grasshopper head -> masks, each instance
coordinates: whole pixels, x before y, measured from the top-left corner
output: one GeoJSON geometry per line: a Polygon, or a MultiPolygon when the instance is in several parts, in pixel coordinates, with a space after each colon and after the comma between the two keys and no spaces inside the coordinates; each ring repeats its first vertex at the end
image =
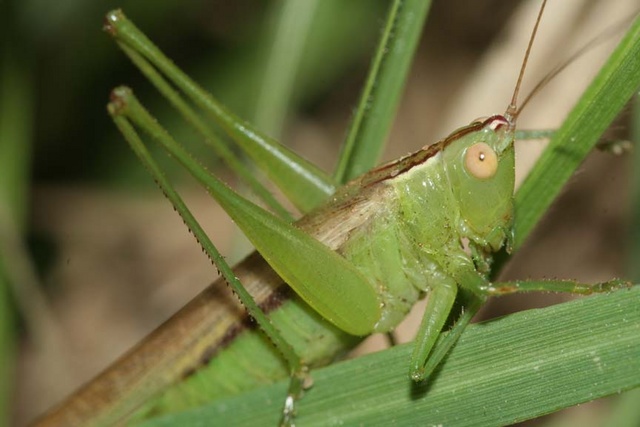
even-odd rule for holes
{"type": "Polygon", "coordinates": [[[458,202],[460,217],[459,229],[461,236],[488,250],[494,251],[499,249],[510,232],[513,213],[513,197],[515,173],[513,141],[514,135],[512,122],[503,116],[496,115],[482,121],[473,123],[467,127],[460,130],[449,138],[456,138],[443,150],[443,158],[454,196],[458,202]]]}

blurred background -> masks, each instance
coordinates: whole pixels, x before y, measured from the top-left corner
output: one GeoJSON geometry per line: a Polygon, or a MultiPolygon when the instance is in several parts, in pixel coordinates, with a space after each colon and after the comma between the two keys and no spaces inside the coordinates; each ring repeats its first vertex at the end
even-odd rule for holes
{"type": "MultiPolygon", "coordinates": [[[[383,0],[320,1],[307,33],[304,51],[284,92],[270,94],[268,62],[283,1],[160,0],[153,2],[4,0],[0,45],[0,388],[0,415],[9,414],[0,424],[22,425],[99,372],[214,280],[216,272],[110,122],[105,109],[110,89],[119,84],[130,85],[155,116],[180,139],[196,139],[101,29],[104,13],[118,6],[174,61],[236,113],[325,168],[331,171],[361,88],[389,2],[383,0]]],[[[509,100],[539,3],[531,1],[434,1],[383,160],[404,155],[439,139],[477,117],[503,112],[509,100]]],[[[590,281],[629,276],[631,222],[632,162],[634,156],[594,152],[525,246],[508,265],[504,278],[558,277],[590,281]]],[[[526,78],[524,94],[551,69],[598,34],[640,9],[638,0],[573,0],[549,4],[526,78]]],[[[617,40],[613,38],[582,57],[538,96],[521,116],[520,128],[548,129],[558,125],[617,40]]],[[[231,262],[242,258],[249,250],[222,211],[171,163],[165,161],[168,174],[176,180],[187,201],[231,262]]],[[[568,297],[531,294],[491,301],[481,314],[484,319],[560,301],[568,297]]],[[[560,413],[552,422],[605,424],[604,401],[560,413]]],[[[518,175],[520,180],[545,144],[542,140],[519,144],[518,175]]],[[[611,130],[613,138],[630,138],[630,108],[611,130]]],[[[410,320],[398,334],[401,341],[410,340],[415,329],[410,320]]],[[[374,337],[363,349],[379,348],[382,341],[374,337]]]]}

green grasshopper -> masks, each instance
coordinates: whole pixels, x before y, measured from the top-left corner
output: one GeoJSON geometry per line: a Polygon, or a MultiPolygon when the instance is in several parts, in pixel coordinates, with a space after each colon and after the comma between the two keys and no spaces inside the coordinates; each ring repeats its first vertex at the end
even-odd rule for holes
{"type": "Polygon", "coordinates": [[[139,410],[138,417],[184,409],[215,398],[290,376],[291,382],[283,413],[283,424],[293,423],[295,401],[301,396],[308,379],[307,369],[325,364],[359,341],[360,336],[393,330],[415,302],[427,293],[429,297],[410,363],[410,377],[415,381],[427,380],[489,296],[523,291],[540,290],[580,293],[605,292],[626,285],[618,280],[591,286],[567,281],[492,283],[489,279],[492,253],[513,246],[514,131],[518,112],[515,101],[525,68],[524,64],[507,113],[475,121],[416,153],[367,172],[336,189],[336,183],[312,165],[271,141],[224,109],[171,64],[120,12],[112,12],[107,16],[108,28],[131,58],[187,117],[191,111],[151,65],[157,68],[200,107],[211,112],[218,124],[241,144],[258,165],[267,157],[278,165],[271,177],[306,215],[292,224],[288,214],[272,205],[275,215],[238,195],[202,167],[156,123],[126,87],[113,90],[109,111],[123,134],[220,271],[224,279],[234,290],[261,331],[249,325],[236,302],[227,300],[217,282],[174,316],[170,322],[62,405],[54,409],[39,425],[106,425],[120,422],[139,410]],[[231,270],[143,145],[133,126],[142,129],[191,172],[243,230],[258,250],[231,270]],[[445,336],[439,333],[449,324],[453,325],[445,336]]]}

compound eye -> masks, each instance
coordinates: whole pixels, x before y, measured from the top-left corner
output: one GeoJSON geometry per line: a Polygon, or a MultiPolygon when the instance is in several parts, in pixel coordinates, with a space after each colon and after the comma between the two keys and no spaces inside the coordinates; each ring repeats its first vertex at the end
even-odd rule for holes
{"type": "Polygon", "coordinates": [[[483,142],[478,142],[468,148],[465,153],[464,164],[467,171],[469,173],[474,177],[481,180],[489,179],[495,175],[498,167],[498,160],[497,155],[493,149],[487,144],[483,142]]]}

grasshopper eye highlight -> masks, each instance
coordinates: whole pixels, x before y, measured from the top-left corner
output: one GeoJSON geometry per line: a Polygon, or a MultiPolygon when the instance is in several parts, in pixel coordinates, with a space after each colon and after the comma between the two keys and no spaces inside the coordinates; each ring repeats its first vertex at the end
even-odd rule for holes
{"type": "Polygon", "coordinates": [[[487,144],[482,142],[473,145],[468,148],[465,153],[464,162],[465,169],[474,177],[481,180],[488,179],[494,176],[497,170],[498,164],[498,160],[497,155],[493,149],[487,144]]]}

